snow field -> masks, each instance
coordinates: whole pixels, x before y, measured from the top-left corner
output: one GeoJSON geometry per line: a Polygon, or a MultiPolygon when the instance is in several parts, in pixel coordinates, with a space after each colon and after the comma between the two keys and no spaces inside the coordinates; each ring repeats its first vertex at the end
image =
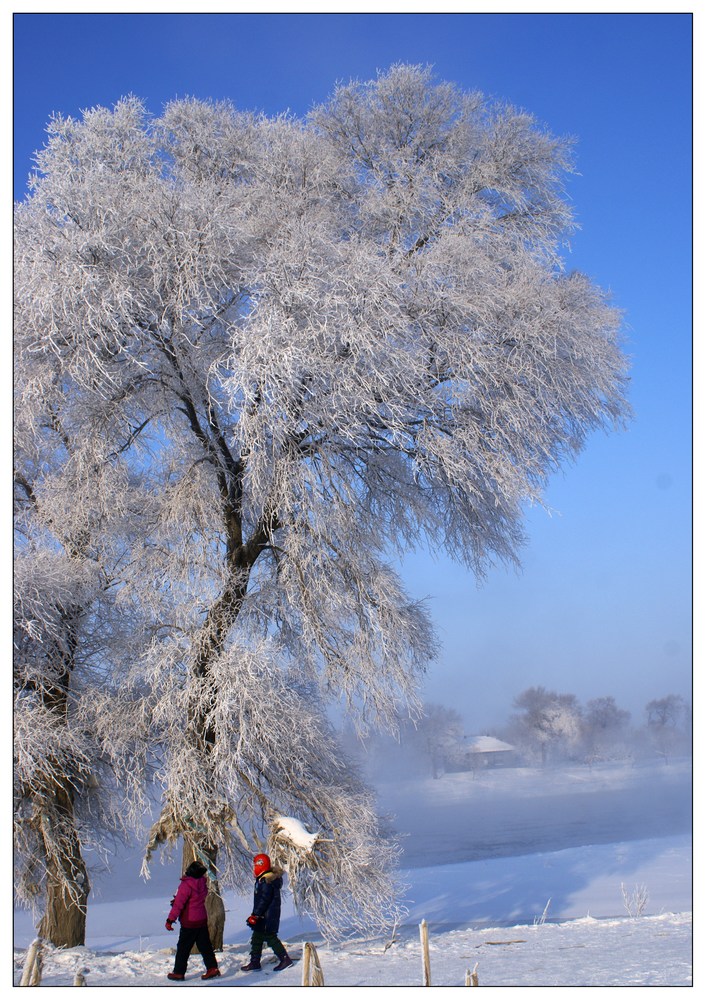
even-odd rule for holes
{"type": "MultiPolygon", "coordinates": [[[[466,928],[438,933],[430,930],[430,955],[432,986],[463,986],[467,969],[477,969],[480,986],[582,986],[691,986],[691,913],[669,914],[657,916],[600,920],[588,917],[564,923],[477,929],[466,928]]],[[[396,942],[385,950],[385,943],[348,943],[340,948],[316,943],[327,987],[412,987],[422,985],[421,947],[416,927],[405,926],[396,942]]],[[[46,954],[41,986],[71,986],[77,971],[83,971],[88,986],[171,987],[165,977],[172,967],[172,949],[114,952],[77,948],[64,951],[52,950],[46,954]]],[[[281,973],[273,973],[273,963],[265,964],[261,973],[242,973],[239,966],[247,960],[247,944],[227,945],[219,958],[222,977],[209,983],[209,987],[301,986],[301,962],[281,973]]],[[[203,967],[199,956],[192,956],[183,986],[201,986],[203,967]]],[[[19,984],[25,951],[15,953],[15,984],[19,984]]],[[[301,945],[288,942],[293,957],[301,958],[301,945]]]]}
{"type": "MultiPolygon", "coordinates": [[[[547,775],[525,769],[396,784],[380,791],[381,810],[391,812],[405,849],[400,876],[407,913],[393,940],[351,940],[342,945],[324,944],[314,924],[295,913],[290,896],[284,895],[280,935],[295,959],[307,940],[316,944],[327,987],[410,987],[422,985],[421,919],[428,922],[432,986],[464,985],[466,970],[478,966],[479,986],[510,987],[690,986],[692,973],[691,934],[692,880],[689,761],[670,766],[639,770],[614,766],[592,771],[566,769],[547,775]],[[621,886],[629,893],[644,886],[649,896],[642,916],[627,914],[621,886]],[[423,866],[409,862],[424,857],[423,866]]],[[[155,865],[149,883],[138,878],[141,850],[138,843],[116,858],[111,872],[94,880],[94,895],[88,911],[86,948],[47,951],[41,986],[71,986],[77,971],[84,971],[87,985],[178,988],[182,986],[284,987],[301,985],[301,964],[275,975],[272,962],[261,974],[239,972],[248,956],[250,898],[225,892],[227,916],[221,978],[203,984],[200,956],[192,956],[185,984],[168,983],[177,935],[163,929],[169,901],[178,883],[178,864],[155,865]]],[[[28,911],[14,912],[14,983],[19,983],[26,950],[37,934],[28,911]]]]}
{"type": "MultiPolygon", "coordinates": [[[[281,935],[293,957],[300,957],[304,940],[316,943],[327,986],[375,986],[398,987],[421,985],[422,965],[418,923],[428,920],[432,986],[464,985],[465,972],[477,964],[480,986],[683,986],[691,984],[691,848],[689,835],[661,840],[594,846],[557,852],[404,871],[409,915],[392,940],[350,941],[342,945],[323,944],[313,924],[295,915],[289,899],[284,902],[281,935]],[[535,915],[523,922],[483,922],[481,914],[501,914],[508,900],[507,883],[514,884],[519,899],[527,886],[537,885],[535,915]],[[625,913],[620,887],[621,881],[630,889],[636,884],[646,884],[650,895],[646,914],[633,919],[625,913]],[[581,890],[562,894],[561,888],[577,870],[581,875],[581,890]],[[552,918],[554,902],[548,902],[546,923],[541,920],[551,894],[567,900],[552,918]],[[589,914],[610,911],[625,915],[600,919],[589,914]]],[[[70,986],[77,971],[85,972],[87,986],[173,987],[164,979],[172,967],[175,938],[163,929],[166,902],[157,894],[144,899],[94,903],[89,912],[87,947],[46,953],[42,986],[70,986]]],[[[261,974],[241,974],[240,965],[247,961],[249,936],[244,924],[249,901],[227,892],[226,944],[219,960],[223,975],[208,986],[300,986],[301,964],[276,975],[269,964],[261,974]]],[[[14,982],[18,984],[28,944],[35,935],[29,913],[16,914],[14,982]]],[[[184,985],[201,985],[202,960],[193,955],[184,985]]]]}

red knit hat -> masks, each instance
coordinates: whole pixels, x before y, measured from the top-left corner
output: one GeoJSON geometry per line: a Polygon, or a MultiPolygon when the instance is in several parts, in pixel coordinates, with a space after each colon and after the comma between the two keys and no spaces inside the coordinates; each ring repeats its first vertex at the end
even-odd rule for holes
{"type": "Polygon", "coordinates": [[[266,854],[259,854],[254,857],[253,865],[255,878],[271,870],[271,864],[269,856],[266,854]]]}

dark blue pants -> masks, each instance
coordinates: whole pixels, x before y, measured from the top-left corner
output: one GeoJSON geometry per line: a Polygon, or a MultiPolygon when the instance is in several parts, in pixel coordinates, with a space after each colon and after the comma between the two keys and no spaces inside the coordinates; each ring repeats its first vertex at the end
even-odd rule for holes
{"type": "Polygon", "coordinates": [[[252,935],[250,947],[251,958],[259,962],[262,953],[263,947],[266,943],[272,949],[277,957],[281,959],[286,954],[286,950],[276,933],[271,933],[264,930],[254,930],[252,935]]]}
{"type": "Polygon", "coordinates": [[[175,958],[174,973],[185,975],[189,956],[195,944],[202,957],[207,970],[216,967],[217,964],[213,948],[211,944],[207,926],[194,928],[181,926],[175,958]]]}

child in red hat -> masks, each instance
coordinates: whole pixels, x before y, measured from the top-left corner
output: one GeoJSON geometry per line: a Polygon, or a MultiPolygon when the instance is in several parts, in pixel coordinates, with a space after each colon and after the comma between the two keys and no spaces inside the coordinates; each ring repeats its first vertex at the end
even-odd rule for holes
{"type": "Polygon", "coordinates": [[[250,948],[250,962],[240,968],[246,972],[260,970],[262,949],[266,943],[280,960],[273,971],[281,971],[294,964],[278,936],[281,907],[282,872],[278,869],[272,869],[270,858],[265,854],[259,854],[254,857],[253,865],[255,880],[253,910],[246,922],[253,930],[250,948]]]}

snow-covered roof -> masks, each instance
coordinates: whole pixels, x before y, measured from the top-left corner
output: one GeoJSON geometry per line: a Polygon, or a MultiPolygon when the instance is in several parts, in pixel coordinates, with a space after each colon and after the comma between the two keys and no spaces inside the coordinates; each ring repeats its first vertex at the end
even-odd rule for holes
{"type": "Polygon", "coordinates": [[[468,737],[468,748],[473,752],[481,753],[504,751],[510,751],[514,749],[513,746],[501,740],[491,736],[468,737]]]}

